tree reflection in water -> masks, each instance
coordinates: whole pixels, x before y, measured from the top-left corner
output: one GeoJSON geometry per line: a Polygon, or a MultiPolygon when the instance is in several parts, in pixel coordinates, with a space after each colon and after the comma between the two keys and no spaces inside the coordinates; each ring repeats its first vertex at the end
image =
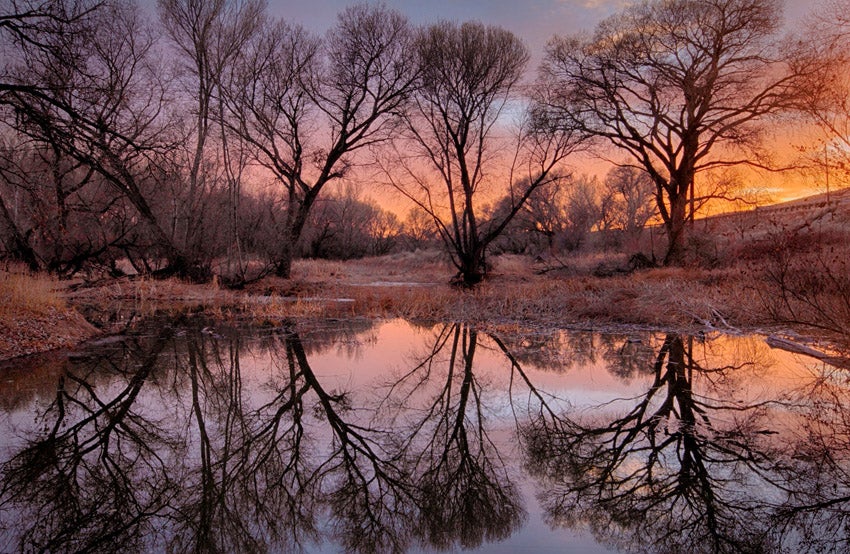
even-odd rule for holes
{"type": "Polygon", "coordinates": [[[801,393],[796,409],[800,416],[801,422],[794,441],[789,441],[779,472],[779,484],[787,493],[785,500],[777,509],[775,533],[789,545],[788,551],[809,552],[850,552],[850,380],[845,369],[822,365],[816,380],[801,393]]]}
{"type": "Polygon", "coordinates": [[[695,340],[671,333],[655,344],[598,335],[503,337],[461,323],[421,327],[426,347],[404,366],[358,388],[312,368],[321,350],[345,348],[336,361],[356,354],[370,323],[302,334],[292,322],[275,330],[207,329],[184,322],[93,350],[71,361],[43,401],[31,397],[37,424],[21,446],[7,445],[0,476],[0,516],[5,550],[54,551],[292,552],[310,550],[328,539],[351,552],[401,552],[418,545],[433,549],[474,548],[509,537],[527,518],[518,480],[520,465],[509,443],[518,428],[526,466],[539,486],[539,496],[550,523],[558,527],[591,528],[600,542],[625,550],[676,552],[846,551],[850,518],[850,390],[843,375],[819,375],[803,389],[764,401],[746,401],[738,377],[753,360],[723,365],[697,360],[695,340]],[[649,383],[639,395],[580,410],[533,381],[546,375],[560,382],[586,364],[608,363],[610,374],[639,383],[648,373],[649,383]]]}
{"type": "Polygon", "coordinates": [[[530,471],[540,479],[543,505],[553,524],[568,526],[589,526],[601,541],[621,548],[663,552],[758,552],[774,550],[766,509],[770,508],[770,493],[777,491],[771,472],[775,469],[776,443],[766,438],[766,404],[741,405],[715,382],[740,368],[731,366],[716,369],[701,367],[694,358],[694,339],[671,333],[665,337],[652,366],[652,382],[646,393],[615,414],[614,405],[602,406],[587,414],[559,413],[544,406],[521,429],[530,471]],[[701,381],[701,393],[694,392],[696,381],[701,381]]]}
{"type": "MultiPolygon", "coordinates": [[[[216,335],[187,326],[176,332],[167,326],[154,337],[129,339],[112,348],[74,364],[59,381],[56,399],[38,414],[45,427],[3,465],[0,496],[6,537],[15,536],[17,550],[62,551],[168,550],[186,552],[299,551],[322,539],[320,532],[329,532],[345,550],[361,552],[401,552],[417,541],[439,548],[476,545],[507,536],[523,521],[517,494],[489,437],[473,366],[478,333],[465,326],[453,325],[438,331],[431,355],[389,389],[427,396],[436,390],[425,411],[410,419],[403,404],[395,404],[396,416],[409,422],[406,428],[379,427],[389,412],[361,402],[349,392],[328,390],[310,366],[307,349],[292,323],[248,346],[238,332],[216,335]],[[260,403],[250,396],[257,393],[244,385],[240,361],[248,354],[268,358],[275,371],[271,394],[260,403]]],[[[395,397],[389,395],[382,402],[385,409],[395,397]]]]}
{"type": "Polygon", "coordinates": [[[523,521],[525,514],[518,492],[489,433],[485,406],[482,401],[484,388],[473,369],[474,356],[479,345],[479,332],[466,324],[447,324],[437,328],[432,348],[407,371],[388,384],[379,410],[396,422],[406,421],[400,428],[401,441],[399,447],[410,469],[418,506],[417,537],[425,543],[440,549],[477,547],[483,542],[503,539],[511,535],[523,521]]]}
{"type": "Polygon", "coordinates": [[[179,484],[170,474],[168,451],[175,443],[156,421],[138,412],[136,402],[142,390],[155,374],[159,359],[172,331],[166,327],[151,341],[133,340],[123,343],[122,348],[110,356],[89,358],[59,379],[54,399],[38,417],[43,427],[41,434],[3,464],[0,498],[4,524],[15,525],[19,551],[77,551],[110,552],[122,548],[144,550],[146,538],[156,534],[147,516],[166,507],[178,493],[179,484]],[[123,383],[103,397],[96,391],[104,385],[103,371],[108,371],[123,383]]]}

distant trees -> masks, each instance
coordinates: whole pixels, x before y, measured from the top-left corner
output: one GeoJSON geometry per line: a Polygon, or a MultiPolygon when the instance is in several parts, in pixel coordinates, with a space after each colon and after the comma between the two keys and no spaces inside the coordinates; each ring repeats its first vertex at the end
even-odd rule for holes
{"type": "Polygon", "coordinates": [[[374,201],[361,199],[355,191],[350,188],[338,193],[329,193],[317,201],[304,227],[299,245],[298,253],[301,257],[312,258],[350,259],[373,255],[387,254],[398,245],[402,231],[402,225],[394,214],[379,207],[374,201]]]}
{"type": "Polygon", "coordinates": [[[458,272],[456,281],[464,286],[474,286],[486,276],[486,249],[500,234],[535,190],[558,181],[557,165],[576,148],[575,134],[550,125],[544,111],[531,110],[514,143],[516,153],[512,167],[500,169],[493,159],[505,145],[496,136],[505,130],[504,112],[509,103],[517,98],[518,87],[529,58],[526,48],[516,36],[501,28],[470,22],[462,24],[443,22],[425,28],[416,44],[418,75],[412,109],[407,118],[409,143],[416,154],[405,161],[406,176],[399,176],[397,168],[387,172],[394,185],[432,218],[458,272]],[[496,219],[482,220],[480,197],[483,188],[500,182],[508,191],[509,205],[496,219]]]}
{"type": "MultiPolygon", "coordinates": [[[[645,172],[632,167],[613,167],[601,184],[596,177],[585,175],[571,176],[563,180],[562,187],[541,187],[529,197],[518,214],[497,241],[497,249],[520,253],[539,253],[545,251],[577,250],[589,245],[608,246],[622,244],[623,240],[637,240],[651,217],[655,214],[654,185],[645,172]],[[593,231],[601,232],[597,239],[591,240],[593,231]]],[[[507,209],[508,200],[504,199],[493,207],[496,212],[507,209]]]]}
{"type": "Polygon", "coordinates": [[[795,77],[776,45],[782,9],[779,0],[654,0],[633,5],[600,23],[591,37],[560,37],[550,41],[541,78],[546,87],[559,91],[550,97],[550,110],[559,114],[564,123],[607,142],[627,153],[654,180],[657,207],[667,232],[668,242],[665,263],[682,261],[685,226],[693,207],[695,175],[704,170],[738,164],[760,165],[753,153],[759,137],[757,123],[795,103],[795,77]]]}
{"type": "Polygon", "coordinates": [[[657,211],[655,199],[655,184],[647,172],[639,168],[631,166],[618,166],[611,169],[604,179],[602,197],[602,227],[606,229],[620,229],[626,237],[634,237],[640,233],[648,222],[657,211]]]}
{"type": "Polygon", "coordinates": [[[806,86],[801,89],[804,113],[816,126],[822,144],[810,152],[818,167],[824,167],[827,182],[830,174],[835,178],[846,179],[850,173],[850,97],[850,14],[850,3],[846,0],[829,0],[820,3],[803,30],[805,34],[795,49],[799,65],[810,69],[810,77],[806,81],[806,86]]]}

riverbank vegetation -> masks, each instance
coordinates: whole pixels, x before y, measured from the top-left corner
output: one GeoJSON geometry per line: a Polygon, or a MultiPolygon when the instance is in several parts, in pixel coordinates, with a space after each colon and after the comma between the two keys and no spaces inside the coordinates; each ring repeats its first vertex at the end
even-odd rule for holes
{"type": "MultiPolygon", "coordinates": [[[[438,22],[418,27],[387,5],[357,4],[341,10],[326,36],[274,17],[259,0],[160,0],[151,14],[130,1],[63,0],[4,3],[0,19],[0,242],[6,335],[28,322],[47,347],[65,344],[55,327],[80,325],[69,337],[83,338],[95,332],[77,314],[104,332],[115,332],[150,314],[196,312],[276,324],[286,317],[398,317],[472,321],[493,325],[698,327],[730,330],[784,327],[845,341],[850,315],[847,194],[835,191],[846,177],[850,49],[843,0],[820,5],[793,31],[809,39],[788,46],[778,0],[649,1],[621,9],[587,34],[553,37],[535,72],[527,46],[509,30],[478,22],[438,22]],[[791,174],[825,176],[826,195],[772,208],[752,172],[791,174]],[[800,129],[802,145],[790,154],[767,138],[800,129]]],[[[31,351],[7,345],[4,357],[31,351]]]]}
{"type": "MultiPolygon", "coordinates": [[[[174,278],[158,279],[143,276],[63,281],[18,270],[4,273],[4,318],[19,304],[17,320],[30,318],[35,329],[43,327],[43,315],[74,309],[103,333],[121,332],[144,318],[160,314],[202,314],[211,318],[247,320],[259,325],[280,325],[292,318],[402,318],[436,321],[467,321],[483,326],[513,326],[527,328],[572,328],[606,330],[630,328],[675,329],[690,332],[781,332],[811,339],[825,339],[840,348],[848,344],[847,325],[850,320],[850,274],[845,267],[850,256],[850,214],[838,200],[827,211],[815,200],[792,216],[744,213],[699,222],[713,239],[692,242],[699,262],[686,267],[635,267],[635,258],[590,245],[567,260],[552,256],[505,253],[492,257],[491,277],[471,291],[453,286],[444,279],[451,263],[438,248],[348,260],[296,260],[289,280],[270,275],[236,291],[217,282],[194,284],[174,278]]],[[[59,327],[79,328],[83,333],[58,333],[83,339],[91,335],[91,327],[80,318],[59,319],[59,327]]],[[[20,350],[4,350],[5,358],[20,350]]],[[[43,348],[58,346],[47,341],[43,348]]]]}

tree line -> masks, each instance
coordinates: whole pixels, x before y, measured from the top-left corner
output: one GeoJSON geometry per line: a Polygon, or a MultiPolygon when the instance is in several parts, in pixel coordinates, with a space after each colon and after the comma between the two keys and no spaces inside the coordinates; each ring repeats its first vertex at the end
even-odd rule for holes
{"type": "MultiPolygon", "coordinates": [[[[93,268],[118,273],[123,263],[142,273],[207,281],[215,273],[235,284],[270,273],[287,278],[297,256],[351,257],[434,243],[442,244],[458,272],[457,282],[470,287],[486,277],[489,251],[579,247],[591,228],[633,235],[656,216],[667,236],[664,263],[682,263],[687,225],[708,197],[724,194],[696,186],[698,176],[736,165],[775,168],[761,138],[777,118],[806,117],[834,141],[847,140],[841,131],[845,24],[827,15],[808,26],[819,40],[782,39],[781,1],[775,0],[652,0],[628,7],[601,22],[593,33],[551,38],[537,76],[530,75],[528,48],[511,31],[478,22],[440,22],[418,28],[386,5],[358,4],[344,9],[324,37],[270,16],[261,0],[158,0],[155,18],[131,2],[115,0],[4,0],[0,14],[0,44],[4,61],[0,70],[0,255],[65,276],[93,268]],[[355,191],[354,182],[389,184],[414,206],[405,222],[355,191]],[[617,162],[601,186],[569,170],[570,157],[587,149],[617,162]]],[[[821,14],[841,13],[838,5],[822,7],[821,14]]]]}

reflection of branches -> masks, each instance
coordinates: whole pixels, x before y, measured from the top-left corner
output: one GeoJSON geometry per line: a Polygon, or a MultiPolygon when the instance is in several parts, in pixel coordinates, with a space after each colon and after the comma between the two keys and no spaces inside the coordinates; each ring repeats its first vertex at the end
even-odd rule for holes
{"type": "Polygon", "coordinates": [[[660,552],[690,548],[696,551],[758,551],[766,546],[765,522],[755,520],[756,497],[748,495],[769,459],[756,448],[758,410],[738,407],[694,393],[694,374],[705,375],[710,371],[699,367],[693,357],[692,339],[684,340],[678,335],[667,335],[656,357],[650,389],[626,412],[605,423],[584,422],[543,411],[521,429],[530,468],[545,484],[541,497],[552,521],[571,526],[587,521],[601,537],[620,543],[654,544],[660,552]],[[719,410],[749,416],[729,427],[713,426],[711,414],[719,410]]]}
{"type": "Polygon", "coordinates": [[[824,372],[810,389],[803,391],[801,436],[787,456],[783,458],[780,474],[781,483],[787,494],[785,500],[776,512],[776,533],[779,540],[795,543],[797,551],[846,552],[850,546],[850,413],[847,409],[850,399],[845,372],[824,366],[824,372]]]}
{"type": "Polygon", "coordinates": [[[294,327],[289,327],[286,337],[287,358],[294,360],[306,385],[316,395],[320,412],[332,432],[331,451],[316,470],[323,482],[329,484],[329,491],[323,487],[323,495],[334,513],[337,535],[349,551],[399,551],[405,548],[408,524],[407,501],[411,493],[397,456],[387,454],[378,439],[386,433],[348,421],[343,416],[345,395],[333,395],[326,391],[310,367],[304,348],[294,327]]]}
{"type": "Polygon", "coordinates": [[[604,335],[600,338],[603,343],[603,357],[607,363],[609,372],[623,378],[627,378],[642,374],[649,368],[653,368],[655,355],[654,350],[645,337],[637,338],[628,338],[621,341],[610,335],[604,335]]]}
{"type": "Polygon", "coordinates": [[[75,551],[113,551],[117,548],[141,543],[143,536],[152,530],[149,526],[149,518],[175,495],[175,482],[169,477],[167,460],[161,457],[157,447],[169,441],[163,432],[137,412],[135,405],[141,391],[154,369],[170,333],[166,328],[156,339],[151,350],[142,350],[139,344],[122,354],[123,361],[131,363],[129,374],[111,358],[97,358],[86,361],[94,366],[110,365],[121,375],[128,374],[128,382],[110,399],[105,399],[80,372],[70,371],[59,379],[56,398],[43,415],[45,420],[52,416],[55,420],[42,437],[32,442],[3,465],[0,483],[0,501],[5,510],[17,511],[18,522],[27,527],[20,532],[19,546],[20,550],[75,551]]]}
{"type": "Polygon", "coordinates": [[[557,332],[529,335],[507,335],[499,339],[503,342],[503,354],[509,354],[520,363],[555,372],[564,372],[576,369],[582,369],[596,362],[598,334],[578,332],[557,332]]]}
{"type": "Polygon", "coordinates": [[[524,512],[518,498],[518,492],[511,482],[495,444],[488,433],[482,402],[482,387],[473,370],[473,361],[479,342],[478,331],[462,324],[443,326],[435,337],[433,348],[412,369],[399,376],[389,387],[382,406],[394,406],[394,418],[403,410],[415,411],[416,416],[411,418],[400,448],[408,457],[418,494],[416,500],[420,510],[417,532],[426,543],[442,549],[449,549],[458,545],[468,548],[479,546],[484,541],[501,540],[510,535],[522,521],[524,512]],[[440,354],[447,354],[447,358],[441,359],[440,354]]]}
{"type": "Polygon", "coordinates": [[[240,361],[241,339],[237,336],[227,340],[213,340],[209,345],[204,335],[195,331],[187,336],[186,367],[182,370],[189,378],[191,403],[190,414],[197,437],[197,457],[191,458],[198,466],[187,466],[171,546],[174,551],[263,551],[270,545],[289,550],[298,549],[306,537],[315,537],[314,506],[314,485],[302,477],[309,472],[301,446],[303,436],[301,400],[305,391],[297,388],[297,382],[293,375],[272,402],[255,410],[245,404],[240,361]]]}

